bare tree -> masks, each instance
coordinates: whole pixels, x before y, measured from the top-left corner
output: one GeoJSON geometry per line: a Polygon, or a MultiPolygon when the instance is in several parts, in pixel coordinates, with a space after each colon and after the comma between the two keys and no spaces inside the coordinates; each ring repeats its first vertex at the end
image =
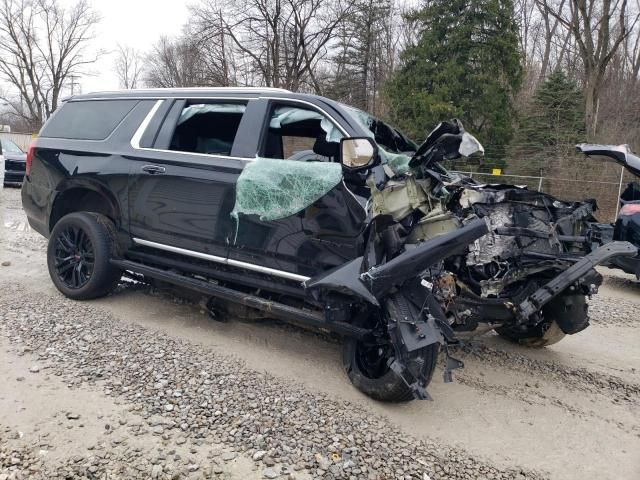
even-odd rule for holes
{"type": "Polygon", "coordinates": [[[199,52],[202,74],[207,85],[214,86],[231,86],[239,83],[236,77],[237,69],[236,64],[237,60],[234,54],[233,45],[226,33],[222,10],[218,11],[216,17],[215,12],[210,12],[212,16],[210,23],[204,29],[199,22],[186,26],[184,36],[189,38],[192,44],[199,52]]]}
{"type": "Polygon", "coordinates": [[[596,133],[598,122],[599,99],[606,75],[608,65],[629,33],[629,29],[637,26],[638,14],[630,21],[627,17],[629,13],[627,0],[570,0],[560,3],[556,0],[540,0],[546,12],[555,18],[566,28],[570,31],[577,47],[584,71],[585,117],[587,133],[592,138],[596,133]]]}
{"type": "Polygon", "coordinates": [[[79,75],[90,64],[95,62],[100,52],[92,56],[86,54],[86,46],[93,37],[94,28],[100,18],[89,5],[87,0],[81,0],[67,8],[61,7],[59,0],[0,0],[0,77],[8,83],[17,93],[17,98],[5,98],[13,107],[14,112],[25,119],[36,129],[57,107],[63,90],[70,77],[79,75]]]}
{"type": "Polygon", "coordinates": [[[341,0],[231,0],[227,2],[216,0],[203,0],[191,9],[195,36],[206,40],[209,44],[207,51],[219,51],[220,55],[215,63],[218,70],[222,72],[227,71],[227,79],[232,77],[239,83],[256,83],[271,87],[287,88],[295,91],[308,88],[319,93],[322,88],[316,76],[320,61],[326,57],[328,52],[327,46],[338,26],[351,10],[351,6],[341,0]],[[236,71],[232,73],[230,58],[234,58],[233,67],[236,71]]]}
{"type": "Polygon", "coordinates": [[[145,82],[148,86],[160,88],[183,87],[195,87],[207,85],[203,73],[200,52],[196,44],[185,37],[174,39],[162,36],[147,56],[146,61],[145,82]]]}
{"type": "Polygon", "coordinates": [[[115,64],[116,73],[118,77],[121,88],[128,89],[133,89],[138,88],[142,75],[142,57],[136,49],[128,46],[124,46],[119,44],[117,48],[115,64]]]}
{"type": "MultiPolygon", "coordinates": [[[[571,33],[569,30],[565,33],[558,18],[550,14],[545,5],[546,0],[536,0],[536,5],[541,17],[544,28],[543,48],[542,50],[539,77],[539,81],[545,78],[549,70],[553,70],[551,63],[552,50],[555,42],[559,41],[562,46],[557,61],[561,63],[571,33]]],[[[559,12],[563,10],[566,0],[560,0],[558,7],[559,12]]]]}
{"type": "MultiPolygon", "coordinates": [[[[634,87],[637,86],[638,82],[640,79],[640,28],[629,28],[630,34],[625,40],[624,47],[625,63],[628,67],[631,82],[634,87]]],[[[640,12],[640,0],[636,0],[634,7],[634,12],[640,12]]]]}

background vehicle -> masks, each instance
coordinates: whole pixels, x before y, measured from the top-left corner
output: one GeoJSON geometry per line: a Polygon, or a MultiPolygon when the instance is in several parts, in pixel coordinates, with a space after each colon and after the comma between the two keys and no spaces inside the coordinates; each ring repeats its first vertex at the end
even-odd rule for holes
{"type": "Polygon", "coordinates": [[[0,139],[0,162],[4,162],[4,171],[3,186],[21,186],[25,173],[26,155],[13,141],[6,139],[0,139]]]}
{"type": "Polygon", "coordinates": [[[447,356],[446,379],[461,363],[449,357],[446,346],[457,341],[456,330],[472,330],[485,321],[511,339],[533,338],[549,344],[550,325],[570,334],[587,327],[585,295],[595,292],[600,279],[591,267],[616,255],[637,253],[630,245],[613,244],[588,254],[583,228],[592,211],[590,204],[569,204],[511,187],[487,188],[448,173],[437,162],[483,150],[457,121],[439,125],[420,148],[393,128],[365,114],[325,98],[273,89],[173,89],[92,94],[71,98],[51,117],[30,149],[22,195],[24,209],[33,228],[49,238],[48,265],[52,280],[61,292],[74,299],[94,298],[109,293],[125,270],[185,287],[220,300],[238,303],[288,321],[343,334],[345,368],[353,384],[373,398],[395,401],[428,397],[425,387],[430,381],[441,344],[447,356]]]}
{"type": "MultiPolygon", "coordinates": [[[[604,241],[627,241],[640,248],[640,181],[635,181],[628,184],[620,196],[620,207],[616,221],[612,230],[608,224],[595,226],[605,233],[604,241]]],[[[635,176],[640,176],[640,158],[632,153],[627,145],[611,145],[579,144],[576,149],[588,156],[599,156],[618,163],[635,176]]],[[[640,280],[640,256],[634,257],[617,257],[611,260],[610,266],[619,268],[627,273],[636,275],[640,280]]]]}

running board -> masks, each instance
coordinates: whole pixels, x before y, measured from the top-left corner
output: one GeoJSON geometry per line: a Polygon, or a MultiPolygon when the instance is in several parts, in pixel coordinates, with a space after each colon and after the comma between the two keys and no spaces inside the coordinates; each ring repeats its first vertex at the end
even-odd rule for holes
{"type": "Polygon", "coordinates": [[[220,299],[240,304],[265,312],[271,313],[273,317],[287,321],[291,323],[331,331],[346,336],[361,339],[370,334],[370,330],[354,326],[345,322],[328,322],[322,313],[316,313],[276,302],[201,280],[128,260],[112,259],[111,264],[121,269],[133,272],[220,299]]]}

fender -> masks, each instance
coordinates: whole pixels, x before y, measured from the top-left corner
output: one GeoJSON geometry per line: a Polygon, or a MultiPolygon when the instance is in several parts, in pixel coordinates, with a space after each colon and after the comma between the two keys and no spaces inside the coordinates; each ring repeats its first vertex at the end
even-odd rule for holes
{"type": "Polygon", "coordinates": [[[120,227],[123,219],[122,215],[127,213],[126,209],[122,209],[118,201],[108,187],[98,181],[85,177],[72,177],[70,178],[64,178],[56,187],[53,193],[52,205],[48,225],[49,230],[52,228],[57,218],[60,202],[66,194],[73,190],[82,190],[94,192],[100,196],[106,204],[104,209],[112,213],[112,217],[116,222],[116,227],[120,227]]]}

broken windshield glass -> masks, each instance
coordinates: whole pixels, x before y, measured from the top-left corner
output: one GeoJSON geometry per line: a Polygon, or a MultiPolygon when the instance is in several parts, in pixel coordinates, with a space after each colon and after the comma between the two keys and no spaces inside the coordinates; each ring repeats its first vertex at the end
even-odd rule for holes
{"type": "Polygon", "coordinates": [[[402,154],[396,154],[388,152],[382,148],[379,149],[381,155],[396,176],[403,175],[407,173],[411,170],[409,164],[412,157],[408,155],[402,154]]]}
{"type": "Polygon", "coordinates": [[[341,182],[342,178],[342,167],[339,163],[316,162],[304,162],[276,159],[259,158],[255,161],[248,163],[239,177],[236,186],[236,201],[232,216],[239,220],[239,214],[259,216],[261,220],[266,221],[280,219],[296,214],[320,199],[341,182]]]}
{"type": "Polygon", "coordinates": [[[183,109],[177,124],[179,125],[185,122],[197,114],[214,113],[237,113],[241,114],[245,112],[246,106],[245,104],[222,103],[218,104],[214,103],[215,104],[199,104],[191,105],[183,109]]]}
{"type": "Polygon", "coordinates": [[[326,132],[326,140],[329,142],[334,142],[338,143],[342,139],[343,135],[339,129],[329,120],[323,115],[313,110],[304,109],[286,106],[280,106],[275,109],[269,124],[270,128],[278,128],[306,120],[320,120],[320,125],[323,131],[326,132]]]}
{"type": "Polygon", "coordinates": [[[413,153],[417,150],[417,146],[401,132],[382,121],[358,109],[346,105],[342,105],[351,116],[358,123],[364,128],[366,134],[375,140],[378,145],[383,164],[387,164],[391,169],[394,175],[403,175],[410,171],[409,163],[412,157],[413,153]]]}
{"type": "Polygon", "coordinates": [[[351,117],[364,128],[366,133],[374,139],[378,145],[382,147],[388,152],[397,154],[404,153],[411,153],[417,151],[417,145],[397,129],[359,109],[345,105],[343,105],[344,108],[351,117]]]}

